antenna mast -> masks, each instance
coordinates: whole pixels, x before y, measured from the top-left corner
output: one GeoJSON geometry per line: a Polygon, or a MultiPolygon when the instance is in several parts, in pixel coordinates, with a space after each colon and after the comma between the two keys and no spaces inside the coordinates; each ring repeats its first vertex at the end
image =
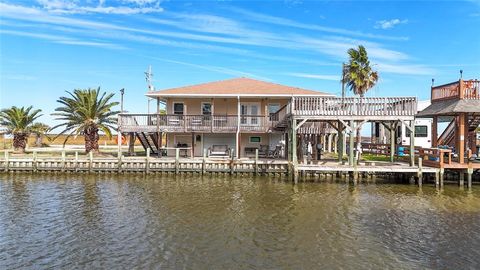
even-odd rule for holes
{"type": "Polygon", "coordinates": [[[154,91],[154,87],[152,83],[152,77],[153,77],[151,65],[149,65],[148,69],[145,73],[145,78],[147,83],[148,91],[154,91]]]}

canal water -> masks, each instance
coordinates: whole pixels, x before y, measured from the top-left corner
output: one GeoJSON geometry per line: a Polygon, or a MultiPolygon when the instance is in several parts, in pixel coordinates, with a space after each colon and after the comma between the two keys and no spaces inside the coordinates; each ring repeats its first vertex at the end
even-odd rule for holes
{"type": "Polygon", "coordinates": [[[296,186],[284,180],[259,177],[140,176],[136,175],[0,175],[0,269],[32,268],[37,269],[113,268],[168,269],[361,269],[480,269],[480,187],[476,186],[471,191],[461,190],[456,186],[446,186],[442,192],[433,187],[383,183],[350,185],[343,182],[329,183],[302,183],[296,186]]]}

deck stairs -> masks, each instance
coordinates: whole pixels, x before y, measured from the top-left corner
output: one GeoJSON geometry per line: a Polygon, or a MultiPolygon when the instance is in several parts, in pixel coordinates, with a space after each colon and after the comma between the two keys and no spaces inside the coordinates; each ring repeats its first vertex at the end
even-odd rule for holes
{"type": "Polygon", "coordinates": [[[155,133],[153,133],[138,132],[136,135],[145,150],[150,149],[151,154],[158,154],[159,148],[158,149],[157,137],[155,133]]]}
{"type": "MultiPolygon", "coordinates": [[[[451,147],[455,147],[455,120],[456,119],[452,120],[444,131],[440,136],[438,139],[438,145],[447,145],[451,147]]],[[[480,115],[475,115],[468,118],[468,136],[475,136],[475,130],[477,129],[480,124],[480,115]]]]}

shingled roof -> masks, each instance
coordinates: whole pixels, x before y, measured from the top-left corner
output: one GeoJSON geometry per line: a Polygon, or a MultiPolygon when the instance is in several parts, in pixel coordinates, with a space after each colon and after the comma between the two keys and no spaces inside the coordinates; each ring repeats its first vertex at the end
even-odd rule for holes
{"type": "Polygon", "coordinates": [[[431,117],[436,116],[450,116],[455,115],[459,113],[480,113],[480,100],[476,99],[452,99],[450,100],[438,101],[434,102],[429,106],[417,114],[416,117],[423,118],[431,117]]]}
{"type": "Polygon", "coordinates": [[[195,96],[264,96],[315,96],[330,96],[333,94],[311,90],[277,84],[243,77],[241,78],[237,78],[200,84],[156,91],[148,92],[146,95],[150,97],[154,97],[195,96]]]}

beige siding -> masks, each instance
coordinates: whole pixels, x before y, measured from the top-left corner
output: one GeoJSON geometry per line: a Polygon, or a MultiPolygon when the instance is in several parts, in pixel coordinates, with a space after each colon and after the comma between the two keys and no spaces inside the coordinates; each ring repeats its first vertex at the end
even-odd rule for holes
{"type": "MultiPolygon", "coordinates": [[[[197,115],[201,114],[201,104],[204,102],[209,102],[213,104],[213,113],[217,115],[236,115],[238,106],[237,99],[231,98],[216,98],[212,99],[204,98],[172,98],[167,100],[167,114],[173,114],[173,103],[180,102],[184,103],[185,114],[192,115],[197,115]]],[[[279,104],[281,108],[284,105],[288,103],[288,99],[266,99],[257,98],[247,99],[245,98],[240,100],[242,102],[256,102],[260,103],[261,109],[259,114],[266,115],[268,112],[268,104],[279,104]]]]}

